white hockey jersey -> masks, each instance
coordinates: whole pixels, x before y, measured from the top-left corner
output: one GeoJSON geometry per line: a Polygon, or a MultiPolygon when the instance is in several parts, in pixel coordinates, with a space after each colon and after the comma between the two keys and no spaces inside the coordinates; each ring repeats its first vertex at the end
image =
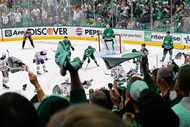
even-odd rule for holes
{"type": "Polygon", "coordinates": [[[35,61],[44,60],[44,61],[47,60],[47,52],[45,51],[38,51],[40,52],[36,52],[34,58],[35,61]]]}
{"type": "Polygon", "coordinates": [[[20,71],[24,69],[22,66],[25,65],[21,60],[15,57],[12,56],[4,59],[0,59],[0,71],[9,71],[13,73],[20,71]]]}
{"type": "Polygon", "coordinates": [[[8,71],[7,59],[6,59],[1,60],[0,58],[0,71],[8,71]]]}

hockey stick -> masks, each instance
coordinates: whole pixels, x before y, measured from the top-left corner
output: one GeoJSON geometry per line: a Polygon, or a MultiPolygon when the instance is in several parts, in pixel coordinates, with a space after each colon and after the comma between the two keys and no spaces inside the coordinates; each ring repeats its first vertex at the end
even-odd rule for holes
{"type": "Polygon", "coordinates": [[[99,67],[103,72],[105,75],[111,75],[111,73],[107,73],[100,65],[99,67]]]}
{"type": "Polygon", "coordinates": [[[10,53],[8,49],[5,51],[7,51],[8,57],[10,57],[10,53]]]}
{"type": "Polygon", "coordinates": [[[1,71],[12,71],[16,70],[23,71],[21,70],[25,71],[27,69],[20,67],[15,68],[7,67],[5,68],[2,69],[4,70],[0,70],[1,71]]]}
{"type": "Polygon", "coordinates": [[[88,62],[85,68],[85,70],[86,70],[89,64],[88,62]]]}
{"type": "Polygon", "coordinates": [[[26,69],[22,67],[13,68],[9,67],[8,66],[9,71],[19,70],[20,71],[25,71],[26,69]]]}

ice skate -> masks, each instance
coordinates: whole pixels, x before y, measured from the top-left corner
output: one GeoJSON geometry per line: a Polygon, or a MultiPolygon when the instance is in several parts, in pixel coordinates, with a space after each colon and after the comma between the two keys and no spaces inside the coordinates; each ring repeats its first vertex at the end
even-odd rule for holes
{"type": "Polygon", "coordinates": [[[45,74],[46,73],[49,71],[45,69],[43,70],[45,74]]]}
{"type": "Polygon", "coordinates": [[[27,84],[25,84],[22,86],[23,88],[22,87],[23,91],[25,91],[27,87],[27,84]]]}
{"type": "Polygon", "coordinates": [[[96,62],[95,62],[97,66],[98,68],[99,66],[100,65],[96,62]]]}
{"type": "Polygon", "coordinates": [[[38,71],[37,70],[37,75],[41,75],[42,73],[38,71]]]}
{"type": "Polygon", "coordinates": [[[3,84],[3,88],[8,89],[10,89],[8,88],[10,87],[5,84],[3,84]]]}

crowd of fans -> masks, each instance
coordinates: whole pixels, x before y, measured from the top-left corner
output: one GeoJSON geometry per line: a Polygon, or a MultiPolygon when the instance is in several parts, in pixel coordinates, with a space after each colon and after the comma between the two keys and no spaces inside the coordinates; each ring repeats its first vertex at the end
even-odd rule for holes
{"type": "Polygon", "coordinates": [[[167,31],[168,29],[172,29],[177,32],[188,32],[187,27],[189,20],[186,18],[189,18],[189,10],[190,4],[189,0],[92,0],[82,0],[78,2],[75,0],[1,0],[7,2],[0,2],[0,21],[1,27],[12,27],[35,26],[56,26],[71,25],[90,26],[103,27],[108,23],[117,28],[136,29],[149,29],[151,28],[158,31],[167,31]]]}
{"type": "Polygon", "coordinates": [[[151,71],[144,65],[142,67],[144,71],[141,76],[135,73],[127,77],[127,81],[123,82],[116,80],[112,83],[108,83],[107,88],[95,89],[89,89],[89,96],[88,98],[82,85],[78,71],[81,68],[74,70],[69,64],[60,68],[68,71],[70,73],[71,85],[70,95],[68,97],[53,95],[46,95],[38,81],[37,77],[33,72],[28,72],[28,76],[31,83],[36,88],[36,94],[30,101],[23,96],[16,93],[10,93],[10,92],[0,95],[0,118],[1,127],[68,127],[107,127],[105,126],[114,127],[190,127],[190,84],[189,86],[190,79],[189,77],[190,73],[190,64],[186,63],[180,67],[173,61],[167,65],[167,66],[155,69],[151,71]]]}

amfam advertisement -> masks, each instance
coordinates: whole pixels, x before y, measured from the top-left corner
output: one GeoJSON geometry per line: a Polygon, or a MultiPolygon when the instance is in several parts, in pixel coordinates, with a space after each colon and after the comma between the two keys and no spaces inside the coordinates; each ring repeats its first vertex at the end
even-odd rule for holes
{"type": "Polygon", "coordinates": [[[10,37],[8,38],[13,37],[13,38],[16,37],[22,37],[27,29],[29,29],[32,34],[32,35],[36,36],[34,35],[39,36],[44,36],[59,35],[68,35],[68,28],[62,27],[58,28],[50,27],[33,27],[29,28],[24,28],[8,29],[3,29],[4,36],[5,38],[10,37]]]}

